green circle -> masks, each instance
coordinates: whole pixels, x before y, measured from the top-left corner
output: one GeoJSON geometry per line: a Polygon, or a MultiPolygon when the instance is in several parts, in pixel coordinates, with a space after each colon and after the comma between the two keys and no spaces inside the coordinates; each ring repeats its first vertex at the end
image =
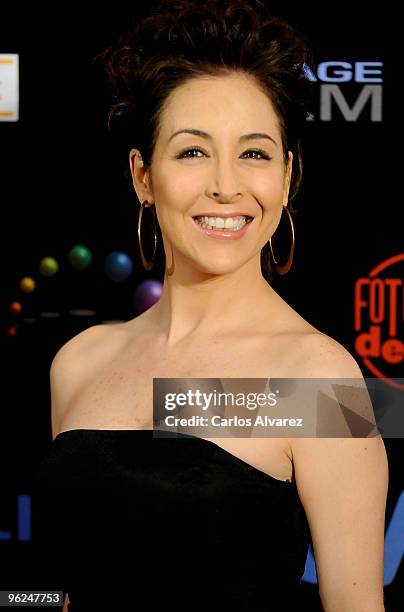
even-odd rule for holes
{"type": "Polygon", "coordinates": [[[92,253],[88,248],[83,245],[76,245],[70,249],[68,256],[71,266],[75,269],[79,270],[87,268],[91,264],[92,258],[92,253]]]}

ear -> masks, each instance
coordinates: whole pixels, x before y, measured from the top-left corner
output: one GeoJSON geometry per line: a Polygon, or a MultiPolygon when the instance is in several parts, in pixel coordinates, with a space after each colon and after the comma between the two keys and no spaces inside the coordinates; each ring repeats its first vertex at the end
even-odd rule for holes
{"type": "Polygon", "coordinates": [[[144,165],[140,151],[134,148],[129,151],[129,160],[130,170],[132,178],[132,182],[138,198],[141,203],[145,200],[148,200],[149,204],[153,203],[154,199],[151,187],[151,183],[149,174],[144,165]]]}
{"type": "Polygon", "coordinates": [[[292,173],[293,153],[290,151],[288,151],[288,160],[287,165],[285,171],[284,190],[283,197],[283,206],[287,206],[288,202],[290,186],[291,182],[292,173]]]}

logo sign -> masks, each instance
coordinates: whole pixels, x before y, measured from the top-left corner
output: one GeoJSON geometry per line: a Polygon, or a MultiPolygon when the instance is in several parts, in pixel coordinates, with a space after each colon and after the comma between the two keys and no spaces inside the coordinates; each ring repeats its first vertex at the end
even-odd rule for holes
{"type": "Polygon", "coordinates": [[[18,121],[19,105],[19,58],[18,54],[0,54],[0,121],[7,121],[12,122],[18,121]]]}
{"type": "MultiPolygon", "coordinates": [[[[320,83],[319,117],[320,121],[330,121],[334,119],[335,110],[338,109],[339,114],[345,121],[354,122],[358,121],[362,115],[369,116],[371,122],[382,122],[382,107],[383,61],[355,61],[351,62],[334,60],[319,62],[315,74],[306,63],[303,67],[307,79],[320,83]]],[[[312,120],[314,116],[309,116],[307,120],[312,120]]]]}
{"type": "Polygon", "coordinates": [[[403,324],[404,318],[404,285],[403,281],[404,253],[391,257],[374,267],[367,277],[358,278],[355,284],[354,297],[354,307],[355,351],[369,371],[376,377],[383,378],[386,383],[404,391],[404,385],[393,378],[398,377],[403,368],[404,354],[403,324]]]}

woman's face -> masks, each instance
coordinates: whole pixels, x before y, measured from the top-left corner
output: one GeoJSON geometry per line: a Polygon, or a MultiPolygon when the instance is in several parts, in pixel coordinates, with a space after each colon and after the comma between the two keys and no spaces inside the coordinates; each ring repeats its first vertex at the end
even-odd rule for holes
{"type": "Polygon", "coordinates": [[[168,98],[161,115],[161,124],[152,158],[151,175],[143,168],[138,149],[131,150],[130,161],[134,185],[139,199],[155,203],[158,221],[162,232],[167,261],[171,263],[170,245],[173,251],[177,271],[183,266],[192,266],[196,272],[211,274],[224,274],[237,270],[255,256],[259,257],[260,251],[275,231],[282,213],[282,206],[287,204],[290,181],[292,156],[290,152],[287,166],[284,161],[279,122],[271,102],[250,78],[240,74],[194,79],[177,88],[168,98]],[[237,240],[217,239],[200,231],[193,218],[206,212],[219,216],[225,213],[243,213],[254,218],[246,230],[237,240]],[[183,130],[192,130],[202,132],[193,134],[183,130]]]}

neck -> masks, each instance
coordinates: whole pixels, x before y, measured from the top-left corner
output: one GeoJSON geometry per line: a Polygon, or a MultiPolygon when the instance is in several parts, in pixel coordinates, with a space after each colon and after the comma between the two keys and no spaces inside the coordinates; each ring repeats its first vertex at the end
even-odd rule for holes
{"type": "Polygon", "coordinates": [[[230,273],[222,274],[210,274],[177,265],[172,276],[165,275],[163,291],[159,301],[148,311],[157,326],[167,348],[172,347],[183,339],[198,337],[202,338],[234,335],[239,330],[244,332],[260,329],[260,321],[269,323],[280,300],[278,295],[262,276],[260,264],[260,252],[257,257],[253,258],[240,268],[230,273]]]}

